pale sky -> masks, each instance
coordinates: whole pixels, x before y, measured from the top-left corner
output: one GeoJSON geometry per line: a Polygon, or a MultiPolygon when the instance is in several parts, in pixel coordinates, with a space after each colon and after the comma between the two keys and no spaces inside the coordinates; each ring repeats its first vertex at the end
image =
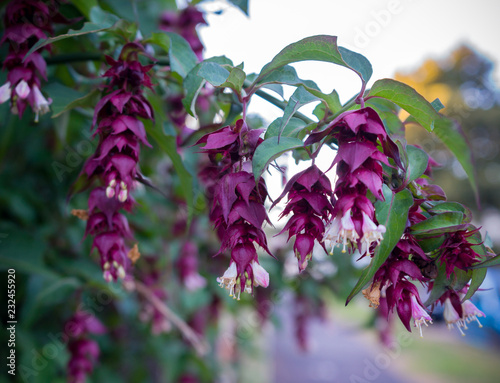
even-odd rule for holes
{"type": "MultiPolygon", "coordinates": [[[[417,68],[425,58],[444,58],[463,41],[469,43],[481,53],[496,62],[500,62],[500,44],[498,40],[500,33],[500,2],[496,0],[457,1],[446,0],[250,0],[250,17],[246,17],[242,12],[223,1],[207,1],[203,7],[209,11],[225,10],[222,15],[207,13],[208,27],[200,28],[200,33],[205,46],[205,57],[225,55],[237,65],[244,61],[246,73],[257,72],[288,44],[312,35],[325,34],[338,36],[338,44],[362,54],[370,60],[374,71],[369,85],[377,79],[394,76],[395,70],[409,70],[417,68]]],[[[295,65],[300,78],[314,80],[325,93],[336,88],[342,101],[348,100],[359,88],[359,81],[354,73],[332,64],[306,62],[295,65]]],[[[280,115],[279,111],[265,102],[254,100],[250,110],[267,116],[271,120],[280,115]]],[[[499,83],[500,71],[495,69],[495,80],[499,83]]]]}

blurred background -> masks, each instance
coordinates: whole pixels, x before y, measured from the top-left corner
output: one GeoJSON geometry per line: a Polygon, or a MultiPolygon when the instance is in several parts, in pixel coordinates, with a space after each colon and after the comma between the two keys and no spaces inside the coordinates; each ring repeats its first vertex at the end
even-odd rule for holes
{"type": "MultiPolygon", "coordinates": [[[[298,276],[296,261],[283,236],[271,238],[283,225],[274,212],[271,216],[277,230],[269,228],[271,249],[280,261],[261,257],[263,266],[272,274],[270,288],[256,288],[255,298],[244,294],[241,302],[232,301],[214,280],[227,268],[227,259],[213,257],[219,245],[204,214],[196,215],[189,233],[185,235],[186,213],[180,181],[171,161],[154,150],[142,152],[141,169],[160,189],[172,191],[168,200],[146,188],[136,190],[137,207],[129,219],[144,256],[137,266],[137,276],[153,290],[198,333],[210,341],[211,353],[199,357],[179,333],[140,298],[132,299],[121,287],[104,283],[95,252],[90,256],[91,239],[82,239],[86,224],[69,215],[72,208],[86,208],[88,193],[77,194],[67,205],[66,195],[96,143],[90,136],[89,110],[76,110],[53,119],[46,115],[35,125],[28,116],[12,119],[5,103],[0,108],[0,270],[15,266],[17,273],[19,375],[17,381],[63,383],[68,354],[62,346],[53,358],[44,357],[44,347],[60,344],[62,327],[80,302],[106,324],[109,333],[97,338],[101,349],[100,361],[88,382],[145,382],[298,383],[331,382],[436,383],[497,382],[500,371],[500,269],[491,269],[474,302],[487,316],[481,319],[482,328],[473,322],[463,338],[456,329],[448,330],[437,307],[433,324],[423,330],[423,338],[415,331],[409,333],[395,320],[389,328],[361,296],[345,307],[345,300],[365,265],[337,252],[329,258],[319,248],[308,271],[298,276]],[[206,287],[192,291],[178,287],[185,282],[179,270],[183,261],[192,262],[193,253],[198,262],[194,270],[206,279],[206,287]]],[[[500,165],[499,26],[500,3],[492,0],[465,1],[365,0],[249,0],[248,16],[226,1],[202,1],[199,5],[208,24],[196,27],[205,48],[203,57],[226,55],[237,65],[243,61],[246,73],[257,72],[285,46],[308,36],[320,34],[339,35],[338,44],[367,56],[375,69],[370,83],[386,76],[409,84],[430,101],[439,98],[446,107],[440,112],[459,120],[474,152],[480,193],[479,206],[461,166],[441,144],[420,127],[408,127],[408,141],[422,146],[440,165],[434,174],[435,183],[442,185],[449,199],[459,201],[473,209],[476,224],[490,237],[496,251],[500,245],[500,165]]],[[[324,93],[336,88],[343,103],[360,90],[356,75],[330,64],[305,62],[294,65],[301,78],[314,80],[324,93]]],[[[248,112],[260,115],[264,126],[283,114],[280,109],[254,96],[248,112]]],[[[136,1],[139,8],[157,19],[164,6],[172,8],[172,1],[136,1]]],[[[129,1],[103,0],[99,4],[125,18],[132,10],[129,1]]],[[[60,66],[51,66],[50,75],[73,87],[76,77],[60,66]]],[[[200,161],[195,148],[185,147],[182,154],[188,167],[200,161]]],[[[307,165],[284,159],[289,175],[307,165]]],[[[98,69],[76,65],[75,73],[98,73],[98,69]]],[[[178,95],[172,86],[166,94],[171,108],[178,95]]],[[[207,211],[203,194],[196,204],[197,213],[207,211]]],[[[301,111],[310,116],[314,106],[306,106],[301,111]]],[[[281,193],[280,187],[269,191],[273,198],[281,193]]],[[[175,110],[168,115],[175,129],[175,110]]],[[[2,369],[0,382],[7,381],[2,369]]],[[[180,9],[188,2],[179,0],[180,9]]]]}

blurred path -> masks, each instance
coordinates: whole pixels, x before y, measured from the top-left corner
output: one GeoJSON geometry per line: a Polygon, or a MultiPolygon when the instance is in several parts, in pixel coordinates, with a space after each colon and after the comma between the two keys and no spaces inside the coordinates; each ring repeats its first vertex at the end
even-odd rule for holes
{"type": "Polygon", "coordinates": [[[351,328],[347,325],[334,320],[322,322],[313,318],[308,326],[309,352],[304,352],[299,349],[295,337],[295,330],[293,322],[293,314],[284,307],[292,307],[286,304],[280,306],[278,313],[281,324],[275,328],[272,338],[271,354],[274,359],[273,383],[317,383],[324,382],[357,383],[377,382],[384,383],[407,383],[411,380],[404,379],[395,368],[395,362],[401,354],[401,349],[407,347],[413,340],[403,335],[400,340],[401,348],[392,352],[379,347],[369,338],[355,327],[351,328]]]}

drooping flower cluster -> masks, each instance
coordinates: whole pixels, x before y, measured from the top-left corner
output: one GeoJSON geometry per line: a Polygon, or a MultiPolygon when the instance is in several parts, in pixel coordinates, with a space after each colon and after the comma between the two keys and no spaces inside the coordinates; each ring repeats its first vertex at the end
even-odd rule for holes
{"type": "Polygon", "coordinates": [[[379,299],[381,294],[385,295],[387,318],[390,312],[394,312],[395,307],[401,321],[409,331],[411,331],[410,322],[412,317],[414,321],[414,326],[418,328],[422,337],[422,324],[427,326],[427,322],[432,323],[432,319],[425,309],[419,293],[416,287],[411,281],[427,282],[429,279],[423,274],[421,269],[418,265],[428,264],[430,260],[420,247],[414,238],[410,234],[405,234],[382,265],[375,274],[372,286],[364,292],[366,296],[372,303],[374,307],[378,307],[379,299]]]}
{"type": "Polygon", "coordinates": [[[473,249],[474,244],[470,243],[467,239],[477,233],[479,229],[473,230],[458,230],[458,231],[446,234],[446,237],[443,243],[440,247],[440,255],[439,257],[440,263],[445,265],[447,279],[454,272],[455,268],[466,271],[475,263],[479,260],[480,256],[473,249]]]}
{"type": "Polygon", "coordinates": [[[276,199],[273,205],[277,204],[288,193],[288,201],[286,206],[280,216],[280,218],[292,213],[293,215],[279,234],[288,231],[288,240],[295,235],[295,242],[293,248],[298,261],[299,272],[302,272],[307,266],[308,262],[311,258],[315,240],[323,246],[323,237],[325,233],[325,229],[324,222],[329,220],[334,210],[330,200],[332,193],[331,185],[329,180],[315,165],[314,165],[292,177],[288,182],[281,196],[276,199]]]}
{"type": "Polygon", "coordinates": [[[5,31],[0,43],[8,43],[8,53],[2,67],[8,71],[7,82],[0,86],[0,104],[10,100],[11,112],[21,117],[29,104],[35,115],[36,123],[40,114],[48,113],[51,99],[46,99],[41,92],[41,79],[47,80],[46,62],[40,53],[44,50],[50,50],[50,45],[45,46],[26,57],[26,55],[36,42],[53,35],[53,22],[68,22],[58,13],[57,2],[46,3],[38,0],[19,0],[10,2],[5,9],[4,21],[5,31]]]}
{"type": "Polygon", "coordinates": [[[254,286],[259,286],[267,287],[269,283],[269,275],[259,263],[255,243],[261,247],[270,254],[265,234],[262,228],[264,221],[270,222],[263,204],[267,196],[267,190],[263,178],[256,184],[254,177],[249,168],[251,164],[248,162],[260,141],[259,137],[263,130],[250,130],[243,120],[238,120],[234,126],[228,126],[206,135],[199,140],[198,144],[206,144],[202,148],[202,152],[208,153],[209,157],[213,163],[221,165],[221,176],[214,188],[213,202],[210,213],[210,217],[221,239],[221,247],[217,255],[231,249],[231,258],[230,265],[222,277],[218,279],[221,287],[225,287],[234,298],[239,299],[242,291],[251,293],[254,286]]]}
{"type": "Polygon", "coordinates": [[[89,313],[84,311],[78,311],[68,321],[65,326],[69,339],[67,347],[70,354],[70,359],[67,366],[68,383],[85,383],[87,375],[91,374],[100,354],[99,346],[97,342],[88,337],[89,334],[102,334],[106,332],[106,328],[96,317],[89,313]]]}
{"type": "Polygon", "coordinates": [[[107,56],[107,61],[111,68],[102,76],[110,78],[105,90],[107,94],[96,105],[93,121],[99,141],[96,151],[85,163],[83,171],[90,180],[100,179],[103,185],[92,192],[89,201],[89,215],[86,232],[94,236],[93,247],[97,248],[101,256],[101,264],[106,281],[110,281],[125,277],[131,264],[125,240],[132,237],[129,230],[127,220],[119,211],[122,208],[130,210],[134,202],[130,194],[135,185],[138,169],[140,145],[152,146],[147,141],[144,124],[138,118],[153,119],[153,109],[143,94],[143,87],[151,88],[152,84],[147,73],[152,66],[143,66],[138,60],[138,54],[145,54],[143,47],[136,43],[128,43],[123,48],[117,61],[107,56]]]}
{"type": "Polygon", "coordinates": [[[167,11],[163,13],[160,19],[160,29],[169,32],[174,32],[180,34],[187,41],[198,58],[198,59],[203,60],[203,51],[204,47],[200,39],[196,30],[196,27],[201,24],[207,24],[201,12],[193,6],[188,6],[180,12],[171,11],[167,11]]]}
{"type": "Polygon", "coordinates": [[[375,211],[372,201],[366,196],[369,190],[375,199],[383,200],[382,186],[383,182],[383,172],[382,163],[389,165],[387,155],[382,153],[378,148],[379,143],[384,148],[390,148],[392,142],[387,135],[383,124],[379,116],[373,109],[367,107],[359,110],[346,112],[335,119],[325,130],[312,133],[304,144],[309,145],[319,141],[328,136],[337,140],[338,152],[331,166],[337,165],[337,173],[338,179],[336,183],[334,193],[337,199],[334,206],[333,217],[326,228],[324,239],[332,248],[337,245],[342,245],[344,251],[358,249],[361,255],[368,254],[381,240],[386,230],[385,226],[376,224],[375,211]]]}

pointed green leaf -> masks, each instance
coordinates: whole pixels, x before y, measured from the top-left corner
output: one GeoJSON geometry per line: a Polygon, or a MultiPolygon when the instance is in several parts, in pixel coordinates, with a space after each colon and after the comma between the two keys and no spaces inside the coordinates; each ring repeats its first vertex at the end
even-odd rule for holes
{"type": "Polygon", "coordinates": [[[290,63],[305,61],[309,60],[329,62],[346,67],[356,72],[365,83],[368,81],[372,73],[371,65],[367,59],[361,55],[344,48],[340,51],[337,45],[337,36],[319,35],[306,38],[291,44],[286,47],[274,57],[272,61],[263,67],[255,82],[255,84],[274,71],[290,63]]]}
{"type": "Polygon", "coordinates": [[[499,254],[484,261],[476,264],[473,267],[472,265],[472,269],[477,269],[495,266],[500,265],[500,254],[499,254]]]}
{"type": "Polygon", "coordinates": [[[429,157],[425,151],[416,147],[408,144],[406,148],[408,156],[408,167],[406,170],[406,180],[408,183],[413,181],[421,176],[425,171],[427,167],[428,163],[429,157]]]}
{"type": "Polygon", "coordinates": [[[431,104],[415,90],[411,87],[401,82],[390,79],[383,79],[375,82],[368,93],[367,97],[380,97],[392,101],[412,115],[420,124],[430,132],[434,129],[435,121],[440,119],[441,117],[431,104]]]}
{"type": "Polygon", "coordinates": [[[413,196],[409,190],[405,189],[398,193],[395,193],[384,184],[382,190],[386,201],[377,201],[375,205],[377,221],[386,227],[386,232],[383,239],[377,248],[373,257],[369,265],[364,269],[360,278],[347,299],[346,304],[356,295],[371,281],[376,272],[388,257],[401,238],[406,227],[409,209],[413,204],[413,196]]]}
{"type": "Polygon", "coordinates": [[[280,128],[280,134],[288,123],[288,122],[294,114],[301,107],[307,104],[318,100],[317,96],[314,96],[302,86],[299,86],[292,95],[289,100],[285,108],[280,128]]]}
{"type": "Polygon", "coordinates": [[[431,102],[431,104],[436,111],[438,112],[444,108],[446,108],[445,107],[439,99],[440,98],[436,98],[435,100],[431,102]]]}
{"type": "Polygon", "coordinates": [[[440,234],[456,230],[455,227],[462,224],[464,215],[462,212],[446,212],[439,214],[433,216],[410,227],[412,234],[416,236],[419,235],[431,235],[440,234]]]}
{"type": "Polygon", "coordinates": [[[85,94],[68,87],[60,83],[51,83],[43,86],[43,91],[47,93],[52,100],[50,107],[52,112],[52,119],[59,116],[66,111],[70,110],[77,107],[92,107],[95,105],[100,94],[99,90],[95,89],[89,93],[85,94]]]}
{"type": "Polygon", "coordinates": [[[486,276],[487,270],[487,268],[478,268],[480,269],[476,269],[472,270],[472,276],[470,281],[470,285],[468,289],[467,293],[463,299],[463,301],[465,301],[471,298],[481,285],[483,282],[486,276]]]}
{"type": "Polygon", "coordinates": [[[303,143],[300,139],[292,137],[281,137],[279,140],[278,137],[272,137],[265,140],[256,148],[253,158],[252,164],[254,176],[257,182],[262,174],[267,168],[271,161],[272,161],[287,151],[297,148],[303,147],[303,143]]]}
{"type": "Polygon", "coordinates": [[[196,118],[195,104],[198,95],[206,81],[203,77],[199,76],[198,73],[202,65],[208,62],[216,63],[222,65],[232,65],[232,61],[227,58],[223,56],[218,56],[205,60],[201,63],[197,64],[187,75],[184,79],[183,84],[185,95],[182,101],[184,107],[189,114],[196,118]]]}
{"type": "Polygon", "coordinates": [[[237,67],[233,67],[230,71],[228,78],[226,80],[221,86],[231,88],[234,92],[235,90],[236,94],[241,95],[242,88],[246,78],[246,76],[245,72],[241,69],[237,67]]]}
{"type": "Polygon", "coordinates": [[[198,71],[198,75],[203,78],[211,84],[217,87],[221,85],[226,81],[229,76],[230,72],[225,68],[218,64],[213,62],[202,62],[200,68],[198,71]]]}
{"type": "MultiPolygon", "coordinates": [[[[294,117],[292,117],[284,127],[281,133],[281,137],[297,137],[300,132],[304,129],[306,125],[304,121],[294,117]]],[[[265,139],[276,136],[279,136],[283,118],[279,117],[272,122],[267,129],[264,138],[265,139]]]]}
{"type": "Polygon", "coordinates": [[[241,10],[244,14],[248,16],[248,0],[228,0],[228,1],[241,10]]]}
{"type": "Polygon", "coordinates": [[[25,58],[35,51],[44,46],[66,38],[78,36],[104,31],[113,27],[120,19],[115,15],[101,9],[100,7],[94,6],[90,12],[90,22],[85,23],[81,29],[76,31],[71,29],[66,33],[51,38],[39,40],[28,52],[25,56],[25,58]]]}
{"type": "Polygon", "coordinates": [[[184,38],[177,34],[172,32],[165,32],[168,37],[169,35],[170,41],[169,54],[170,66],[172,70],[177,73],[183,78],[194,68],[198,61],[197,57],[193,51],[189,44],[184,38]]]}

